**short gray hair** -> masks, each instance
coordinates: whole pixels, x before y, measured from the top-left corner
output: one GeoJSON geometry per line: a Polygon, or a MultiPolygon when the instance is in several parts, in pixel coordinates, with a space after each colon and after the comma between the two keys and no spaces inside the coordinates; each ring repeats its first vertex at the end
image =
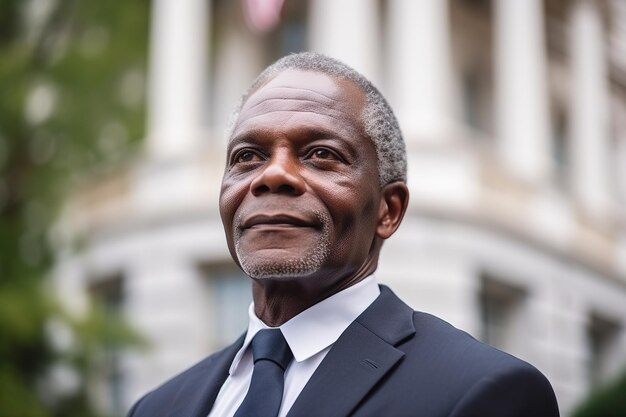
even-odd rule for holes
{"type": "Polygon", "coordinates": [[[295,54],[287,55],[265,69],[256,79],[243,96],[232,114],[227,133],[228,137],[232,135],[235,123],[244,104],[252,94],[281,72],[290,69],[322,73],[335,78],[339,77],[347,79],[357,85],[366,96],[366,102],[361,117],[365,132],[374,143],[377,154],[380,186],[383,186],[395,181],[407,181],[407,164],[405,143],[397,120],[391,108],[381,93],[370,81],[357,71],[340,61],[322,54],[311,52],[303,52],[295,54]]]}

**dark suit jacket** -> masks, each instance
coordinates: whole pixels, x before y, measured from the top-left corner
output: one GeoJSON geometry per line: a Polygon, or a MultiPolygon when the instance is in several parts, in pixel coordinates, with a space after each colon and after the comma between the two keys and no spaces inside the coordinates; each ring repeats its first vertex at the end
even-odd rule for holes
{"type": "MultiPolygon", "coordinates": [[[[429,417],[552,417],[559,415],[554,392],[546,378],[533,366],[478,341],[447,323],[431,315],[413,311],[385,286],[381,286],[381,295],[345,331],[333,346],[298,397],[289,413],[289,417],[317,416],[394,417],[410,416],[429,417]]],[[[232,345],[210,356],[145,396],[135,404],[129,413],[129,417],[206,417],[228,373],[231,362],[243,342],[243,336],[232,345]]]]}

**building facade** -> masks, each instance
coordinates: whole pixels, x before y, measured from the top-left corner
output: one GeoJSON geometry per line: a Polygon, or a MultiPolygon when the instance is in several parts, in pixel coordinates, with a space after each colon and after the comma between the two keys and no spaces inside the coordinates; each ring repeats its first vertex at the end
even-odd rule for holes
{"type": "Polygon", "coordinates": [[[359,70],[376,83],[396,111],[407,143],[411,202],[402,227],[384,246],[377,276],[416,309],[436,314],[477,337],[529,361],[545,373],[554,386],[563,415],[568,415],[595,385],[608,381],[626,368],[626,3],[619,0],[340,0],[285,1],[279,21],[260,27],[249,3],[220,0],[153,0],[147,130],[144,153],[132,164],[90,181],[69,198],[58,226],[66,243],[60,248],[55,276],[58,290],[78,314],[94,295],[127,313],[130,320],[152,343],[149,352],[123,354],[95,386],[106,409],[122,411],[149,389],[236,338],[245,328],[250,297],[248,279],[234,266],[227,250],[217,205],[225,154],[225,132],[231,109],[257,73],[276,58],[293,51],[313,50],[333,55],[359,70]]]}

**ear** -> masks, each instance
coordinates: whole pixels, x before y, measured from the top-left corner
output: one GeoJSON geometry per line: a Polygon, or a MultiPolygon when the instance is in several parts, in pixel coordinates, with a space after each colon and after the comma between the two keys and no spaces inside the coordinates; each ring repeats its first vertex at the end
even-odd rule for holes
{"type": "Polygon", "coordinates": [[[379,209],[378,222],[376,230],[376,235],[382,239],[387,239],[397,230],[402,220],[407,209],[409,198],[409,192],[405,182],[397,181],[386,185],[382,189],[379,209]]]}

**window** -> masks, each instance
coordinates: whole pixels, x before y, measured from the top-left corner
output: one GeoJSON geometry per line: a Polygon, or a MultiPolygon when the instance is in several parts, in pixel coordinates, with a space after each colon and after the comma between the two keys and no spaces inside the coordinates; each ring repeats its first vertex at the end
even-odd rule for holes
{"type": "Polygon", "coordinates": [[[209,266],[205,268],[208,278],[207,282],[209,295],[211,326],[213,330],[211,348],[221,348],[231,343],[246,331],[248,322],[248,307],[252,299],[250,279],[236,267],[209,266]]]}
{"type": "Polygon", "coordinates": [[[484,124],[481,117],[480,110],[480,106],[482,91],[479,75],[474,71],[465,71],[462,75],[462,97],[464,121],[472,128],[480,131],[484,131],[484,124]]]}
{"type": "Polygon", "coordinates": [[[587,329],[588,349],[588,375],[591,386],[596,386],[604,382],[611,378],[612,364],[612,358],[617,348],[620,327],[617,321],[593,313],[590,316],[587,329]]]}
{"type": "Polygon", "coordinates": [[[490,6],[490,1],[486,0],[462,0],[459,2],[463,5],[462,6],[475,11],[482,12],[489,11],[491,4],[490,6]]]}
{"type": "MultiPolygon", "coordinates": [[[[103,409],[109,411],[113,414],[118,414],[122,415],[125,411],[126,404],[124,395],[125,391],[125,380],[121,363],[122,359],[122,353],[119,347],[112,345],[104,345],[102,353],[102,373],[97,384],[101,387],[99,395],[103,409]]],[[[105,317],[109,317],[115,320],[119,320],[123,307],[123,279],[121,275],[116,275],[103,279],[99,279],[89,287],[89,292],[96,304],[103,309],[105,317]]]]}
{"type": "Polygon", "coordinates": [[[554,114],[552,126],[552,152],[556,170],[555,174],[557,182],[562,186],[567,186],[568,182],[569,164],[569,143],[567,135],[567,120],[565,112],[562,110],[556,110],[552,113],[554,114]]]}
{"type": "Polygon", "coordinates": [[[457,0],[450,3],[451,58],[456,80],[456,95],[459,100],[459,117],[473,133],[478,133],[477,137],[489,136],[493,134],[493,30],[491,2],[484,0],[457,0]]]}
{"type": "Polygon", "coordinates": [[[611,94],[611,109],[609,131],[609,156],[609,169],[611,173],[609,176],[610,186],[610,190],[616,197],[616,201],[622,204],[626,204],[626,169],[625,165],[622,161],[626,161],[626,83],[620,86],[615,80],[610,84],[611,94]]]}
{"type": "Polygon", "coordinates": [[[266,49],[269,63],[283,56],[296,52],[300,52],[306,50],[307,44],[307,14],[308,6],[307,1],[286,1],[283,5],[281,16],[281,20],[277,27],[267,35],[266,49]]]}
{"type": "Polygon", "coordinates": [[[483,330],[481,336],[483,341],[497,348],[519,355],[523,352],[523,336],[525,332],[524,317],[524,309],[526,294],[522,289],[493,279],[485,276],[482,280],[482,286],[480,295],[483,330]]]}

